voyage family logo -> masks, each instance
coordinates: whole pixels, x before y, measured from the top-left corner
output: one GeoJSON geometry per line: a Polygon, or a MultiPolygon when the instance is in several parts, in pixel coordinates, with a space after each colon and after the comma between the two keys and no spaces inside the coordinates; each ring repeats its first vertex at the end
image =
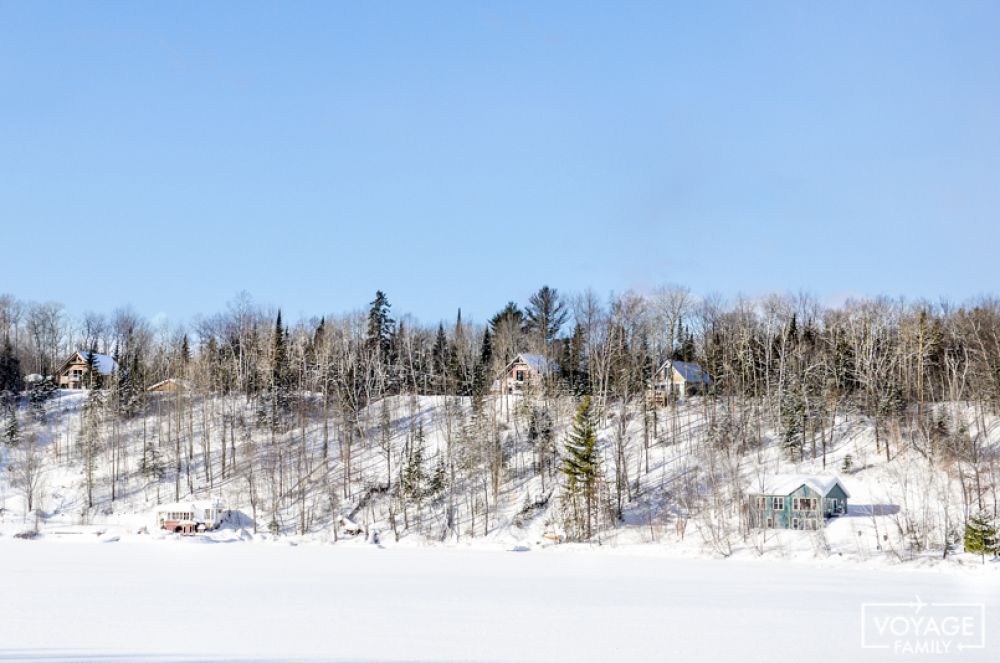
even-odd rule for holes
{"type": "Polygon", "coordinates": [[[923,602],[918,595],[912,602],[882,603],[862,603],[862,648],[888,650],[894,654],[909,655],[959,654],[965,650],[985,649],[986,645],[985,620],[985,605],[981,603],[955,603],[923,602]]]}

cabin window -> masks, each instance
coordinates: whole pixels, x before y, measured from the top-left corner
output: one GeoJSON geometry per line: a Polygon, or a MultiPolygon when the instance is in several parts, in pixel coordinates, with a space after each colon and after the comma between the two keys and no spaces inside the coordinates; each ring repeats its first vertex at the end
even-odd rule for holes
{"type": "Polygon", "coordinates": [[[766,520],[766,525],[765,525],[767,529],[771,529],[774,528],[774,521],[773,517],[767,517],[766,520]]]}
{"type": "Polygon", "coordinates": [[[798,510],[807,511],[816,509],[816,502],[815,498],[793,498],[793,510],[798,510]]]}
{"type": "Polygon", "coordinates": [[[816,530],[817,528],[817,520],[815,519],[810,519],[807,521],[808,527],[808,529],[812,530],[816,530]]]}
{"type": "Polygon", "coordinates": [[[525,375],[525,371],[521,370],[519,370],[515,372],[515,379],[518,381],[524,381],[525,375]]]}
{"type": "Polygon", "coordinates": [[[792,521],[792,529],[796,530],[800,529],[800,519],[798,518],[793,518],[792,521]]]}
{"type": "Polygon", "coordinates": [[[784,497],[772,497],[772,510],[783,510],[784,502],[784,497]]]}
{"type": "Polygon", "coordinates": [[[756,499],[757,509],[762,511],[766,509],[766,498],[762,497],[759,497],[756,499]]]}

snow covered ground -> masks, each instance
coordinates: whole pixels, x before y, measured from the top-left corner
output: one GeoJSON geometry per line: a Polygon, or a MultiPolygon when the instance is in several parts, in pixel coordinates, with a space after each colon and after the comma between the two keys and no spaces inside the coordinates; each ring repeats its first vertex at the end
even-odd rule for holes
{"type": "MultiPolygon", "coordinates": [[[[1000,660],[1000,575],[990,568],[943,566],[919,568],[838,561],[713,560],[668,556],[661,547],[603,548],[567,546],[518,552],[486,547],[388,547],[277,542],[227,543],[206,537],[158,539],[131,535],[117,537],[67,534],[31,542],[0,538],[0,660],[60,661],[301,660],[403,661],[665,661],[734,662],[771,661],[1000,660]],[[984,603],[986,647],[926,657],[862,648],[862,603],[929,603],[984,603]]],[[[895,609],[901,616],[943,615],[932,606],[918,610],[903,606],[895,609]]]]}

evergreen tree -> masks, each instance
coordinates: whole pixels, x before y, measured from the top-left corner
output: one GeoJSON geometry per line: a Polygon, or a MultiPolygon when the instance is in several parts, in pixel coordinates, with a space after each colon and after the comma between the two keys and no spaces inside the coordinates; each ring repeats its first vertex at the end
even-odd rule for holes
{"type": "Polygon", "coordinates": [[[409,450],[407,460],[402,479],[402,491],[405,496],[412,499],[420,499],[424,494],[427,477],[424,465],[424,436],[422,422],[418,427],[409,450]]]}
{"type": "Polygon", "coordinates": [[[4,418],[3,433],[3,440],[6,447],[11,448],[19,446],[21,439],[21,434],[15,406],[6,407],[6,413],[4,418]]]}
{"type": "Polygon", "coordinates": [[[436,384],[438,393],[446,393],[447,376],[450,363],[450,355],[447,338],[442,324],[440,324],[432,351],[432,368],[436,384]]]}
{"type": "Polygon", "coordinates": [[[597,447],[597,436],[591,408],[591,400],[589,396],[585,396],[577,408],[572,427],[566,442],[561,470],[566,480],[565,486],[566,494],[573,503],[575,525],[578,529],[582,526],[584,538],[590,539],[593,527],[593,513],[597,498],[597,491],[600,474],[600,459],[597,447]],[[578,499],[581,495],[584,501],[585,514],[581,517],[579,513],[578,499]]]}
{"type": "Polygon", "coordinates": [[[971,517],[965,528],[964,545],[967,552],[980,554],[984,563],[987,555],[995,555],[1000,554],[1000,542],[997,529],[992,523],[990,519],[984,512],[971,517]]]}
{"type": "Polygon", "coordinates": [[[492,337],[488,328],[484,330],[479,359],[475,368],[473,387],[473,395],[477,400],[481,400],[485,396],[489,389],[492,375],[492,364],[493,356],[492,337]]]}
{"type": "Polygon", "coordinates": [[[88,383],[89,389],[96,390],[103,388],[103,376],[99,369],[97,358],[96,344],[91,346],[90,350],[86,354],[85,358],[88,383]]]}
{"type": "Polygon", "coordinates": [[[551,344],[568,317],[569,313],[559,295],[557,290],[546,285],[530,297],[525,316],[526,320],[525,327],[526,331],[536,334],[545,349],[551,344]]]}
{"type": "Polygon", "coordinates": [[[585,357],[586,352],[584,335],[582,325],[576,324],[572,335],[564,344],[558,367],[562,378],[568,386],[571,393],[577,396],[582,396],[590,391],[590,379],[586,364],[585,357]]]}
{"type": "Polygon", "coordinates": [[[380,361],[384,364],[388,363],[391,353],[391,339],[393,332],[394,321],[389,314],[391,306],[384,291],[378,290],[374,299],[370,304],[366,341],[370,350],[376,353],[380,361]]]}
{"type": "Polygon", "coordinates": [[[258,425],[269,427],[276,431],[280,429],[285,416],[290,411],[290,402],[291,372],[288,365],[287,340],[287,332],[282,322],[280,309],[277,314],[271,342],[271,358],[270,373],[266,387],[261,393],[257,409],[258,425]]]}
{"type": "Polygon", "coordinates": [[[114,388],[113,401],[118,413],[125,418],[130,418],[138,414],[142,409],[146,395],[139,353],[131,339],[127,339],[125,353],[116,357],[118,368],[113,384],[114,388]]]}
{"type": "Polygon", "coordinates": [[[28,394],[28,398],[31,409],[32,415],[36,422],[43,423],[46,421],[46,414],[45,403],[55,395],[56,389],[51,377],[46,377],[32,383],[28,394]]]}
{"type": "Polygon", "coordinates": [[[0,404],[10,406],[15,402],[18,395],[25,388],[19,360],[15,354],[9,337],[5,335],[3,347],[0,351],[0,404]]]}

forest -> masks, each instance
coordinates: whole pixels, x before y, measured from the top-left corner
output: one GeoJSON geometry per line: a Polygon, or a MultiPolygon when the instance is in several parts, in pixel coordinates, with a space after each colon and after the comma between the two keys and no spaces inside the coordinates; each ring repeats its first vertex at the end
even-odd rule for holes
{"type": "Polygon", "coordinates": [[[164,500],[211,494],[245,506],[255,528],[276,533],[339,532],[344,522],[382,523],[398,537],[414,531],[433,539],[489,535],[494,528],[544,515],[546,530],[558,527],[570,539],[589,540],[642,518],[681,535],[690,521],[709,547],[726,555],[736,541],[754,541],[745,505],[746,478],[786,467],[854,473],[874,464],[920,466],[921,486],[939,485],[942,498],[931,511],[904,504],[894,523],[906,551],[952,551],[969,522],[994,522],[1000,512],[1000,455],[995,437],[1000,393],[1000,299],[986,298],[960,304],[871,297],[829,307],[808,294],[727,299],[698,296],[683,286],[602,297],[591,291],[567,294],[545,285],[522,303],[507,302],[485,323],[467,322],[458,309],[454,321],[429,325],[395,311],[384,291],[356,312],[290,322],[243,292],[218,313],[175,326],[157,327],[128,307],[71,318],[61,304],[0,297],[0,431],[8,492],[22,500],[22,512],[43,519],[60,513],[87,520],[164,500]],[[713,384],[703,395],[660,403],[648,397],[654,374],[669,359],[699,363],[713,384]],[[113,356],[119,367],[110,377],[90,370],[73,406],[62,404],[52,375],[76,351],[113,356]],[[547,370],[521,394],[497,389],[506,366],[523,351],[545,357],[547,370]],[[844,451],[842,433],[847,425],[865,426],[864,449],[844,451]],[[70,477],[75,496],[57,507],[52,496],[56,477],[70,477]],[[148,392],[148,387],[168,378],[184,387],[168,394],[148,392]]]}

